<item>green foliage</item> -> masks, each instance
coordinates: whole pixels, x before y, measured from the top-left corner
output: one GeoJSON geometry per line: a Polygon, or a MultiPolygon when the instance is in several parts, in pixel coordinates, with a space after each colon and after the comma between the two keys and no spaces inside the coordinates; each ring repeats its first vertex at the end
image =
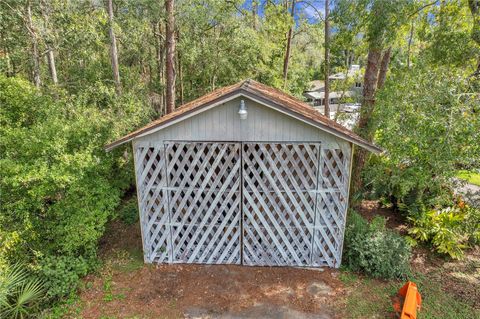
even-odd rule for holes
{"type": "Polygon", "coordinates": [[[138,220],[139,218],[138,205],[136,196],[134,196],[134,197],[125,203],[121,208],[118,214],[120,220],[129,225],[135,224],[138,220]]]}
{"type": "Polygon", "coordinates": [[[399,278],[403,277],[409,273],[410,247],[402,236],[385,228],[385,219],[380,217],[375,217],[370,224],[360,215],[352,210],[349,215],[345,236],[345,250],[343,256],[343,261],[346,266],[353,271],[360,271],[374,277],[385,278],[399,278]]]}
{"type": "Polygon", "coordinates": [[[83,257],[63,256],[47,256],[39,259],[38,263],[39,275],[43,279],[46,284],[47,293],[47,297],[52,298],[67,296],[73,292],[77,287],[80,278],[86,275],[91,268],[87,261],[83,257]]]}
{"type": "Polygon", "coordinates": [[[23,264],[16,264],[0,272],[0,317],[5,318],[10,318],[14,319],[19,318],[27,318],[32,317],[33,311],[38,305],[38,303],[42,300],[45,290],[43,281],[31,277],[23,264]]]}
{"type": "Polygon", "coordinates": [[[449,255],[451,258],[458,259],[463,257],[464,251],[470,244],[474,245],[480,243],[480,209],[468,206],[449,208],[439,210],[432,210],[423,214],[419,218],[411,219],[413,226],[408,233],[417,241],[430,243],[438,253],[449,255]]]}
{"type": "Polygon", "coordinates": [[[437,206],[447,206],[452,204],[451,184],[460,164],[477,165],[480,154],[480,118],[478,114],[478,97],[474,94],[469,94],[470,86],[468,76],[459,70],[455,71],[445,67],[431,68],[427,65],[418,64],[411,69],[399,71],[392,75],[391,79],[377,97],[378,107],[375,112],[375,120],[378,124],[376,142],[387,151],[383,156],[372,158],[364,174],[374,195],[388,199],[402,210],[412,216],[437,206]]]}
{"type": "Polygon", "coordinates": [[[113,214],[120,201],[121,194],[133,181],[130,168],[130,157],[119,157],[119,152],[106,153],[102,148],[107,142],[142,122],[148,114],[138,99],[127,93],[121,97],[116,97],[113,89],[97,84],[94,88],[86,88],[83,93],[76,96],[63,96],[64,92],[58,91],[55,99],[35,89],[26,81],[16,78],[7,78],[0,75],[0,146],[3,154],[0,159],[2,203],[0,218],[0,237],[7,245],[1,247],[0,265],[20,260],[32,264],[45,281],[49,297],[66,295],[76,284],[78,278],[84,275],[96,257],[97,243],[104,231],[105,223],[113,214]]]}
{"type": "Polygon", "coordinates": [[[468,6],[461,3],[463,1],[445,1],[442,5],[433,7],[429,17],[425,16],[423,21],[421,39],[428,43],[424,52],[429,61],[435,64],[445,65],[448,64],[458,66],[464,66],[466,62],[470,60],[474,62],[479,53],[478,48],[475,48],[475,44],[472,37],[472,32],[477,24],[474,20],[468,6]]]}

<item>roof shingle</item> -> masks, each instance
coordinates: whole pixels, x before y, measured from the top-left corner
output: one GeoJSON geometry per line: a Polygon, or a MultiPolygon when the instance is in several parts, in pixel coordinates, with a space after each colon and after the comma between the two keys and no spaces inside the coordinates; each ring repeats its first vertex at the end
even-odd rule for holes
{"type": "Polygon", "coordinates": [[[295,115],[319,125],[331,133],[377,153],[383,151],[373,144],[363,139],[351,131],[332,120],[326,117],[309,105],[279,90],[249,79],[235,84],[218,89],[201,97],[183,105],[172,112],[136,130],[105,146],[105,150],[110,150],[122,144],[130,141],[134,138],[151,130],[211,104],[215,103],[232,94],[241,94],[255,98],[259,98],[275,104],[277,108],[282,108],[295,115]]]}

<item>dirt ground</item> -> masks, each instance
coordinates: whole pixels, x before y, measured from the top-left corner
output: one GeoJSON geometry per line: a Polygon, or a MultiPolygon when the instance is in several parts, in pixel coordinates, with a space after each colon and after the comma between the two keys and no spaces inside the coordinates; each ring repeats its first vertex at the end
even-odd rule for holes
{"type": "Polygon", "coordinates": [[[98,303],[99,298],[105,300],[105,281],[97,277],[93,282],[93,286],[81,296],[84,303],[83,318],[99,318],[103,315],[117,316],[122,318],[134,315],[151,318],[176,318],[202,316],[218,316],[228,313],[243,317],[261,304],[266,312],[277,307],[286,307],[285,311],[295,311],[301,314],[322,314],[322,318],[336,318],[335,303],[337,295],[343,293],[342,285],[332,271],[303,270],[283,268],[269,268],[233,266],[177,265],[161,265],[159,266],[143,267],[137,271],[126,273],[113,273],[111,279],[112,297],[109,302],[98,303]]]}
{"type": "MultiPolygon", "coordinates": [[[[109,229],[102,240],[100,253],[104,262],[99,273],[87,277],[80,293],[79,310],[72,318],[220,318],[277,318],[310,319],[392,317],[391,297],[404,282],[375,280],[333,269],[307,269],[283,267],[256,267],[224,265],[144,265],[138,225],[128,226],[116,220],[109,225],[109,229]]],[[[449,296],[480,310],[480,249],[470,251],[464,261],[449,261],[436,255],[424,248],[415,248],[411,264],[417,279],[424,281],[420,289],[424,294],[426,311],[434,315],[440,304],[451,302],[449,296]]],[[[380,208],[376,202],[365,201],[358,211],[369,220],[378,215],[387,218],[387,227],[406,233],[405,221],[389,209],[380,208]]]]}
{"type": "Polygon", "coordinates": [[[374,217],[379,216],[386,218],[386,227],[397,231],[401,234],[406,234],[407,230],[407,226],[403,217],[398,213],[394,213],[392,209],[390,208],[381,207],[378,201],[368,200],[364,200],[361,204],[357,209],[360,214],[370,222],[374,217]]]}
{"type": "Polygon", "coordinates": [[[337,278],[338,271],[330,269],[309,269],[274,267],[253,267],[229,265],[155,265],[142,266],[141,252],[139,232],[136,226],[126,227],[117,222],[112,224],[109,234],[102,244],[102,255],[106,256],[107,261],[101,275],[91,276],[87,280],[87,287],[81,295],[83,318],[98,318],[102,316],[148,318],[311,318],[340,318],[342,307],[337,300],[343,300],[344,289],[341,281],[337,278]]]}

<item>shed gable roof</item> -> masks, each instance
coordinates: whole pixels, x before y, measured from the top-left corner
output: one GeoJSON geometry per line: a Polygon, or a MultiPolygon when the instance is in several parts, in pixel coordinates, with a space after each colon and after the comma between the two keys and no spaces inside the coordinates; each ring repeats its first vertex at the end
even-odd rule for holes
{"type": "Polygon", "coordinates": [[[245,96],[285,113],[319,128],[325,131],[376,153],[382,152],[380,148],[356,135],[355,133],[323,115],[309,105],[279,90],[249,79],[229,86],[223,87],[183,105],[172,112],[136,130],[105,146],[107,151],[132,140],[136,137],[151,133],[151,131],[161,129],[174,121],[177,121],[194,113],[211,108],[230,98],[238,96],[245,96]]]}

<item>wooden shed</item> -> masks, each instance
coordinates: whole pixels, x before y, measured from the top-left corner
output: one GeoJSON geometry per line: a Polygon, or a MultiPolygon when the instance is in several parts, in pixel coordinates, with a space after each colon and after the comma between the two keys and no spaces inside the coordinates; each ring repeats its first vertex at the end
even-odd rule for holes
{"type": "Polygon", "coordinates": [[[141,227],[145,263],[189,263],[316,267],[321,266],[340,267],[348,198],[353,149],[354,144],[377,153],[380,149],[324,116],[308,105],[280,91],[251,80],[248,80],[217,90],[178,108],[174,111],[106,146],[107,150],[132,140],[133,146],[141,227]]]}

